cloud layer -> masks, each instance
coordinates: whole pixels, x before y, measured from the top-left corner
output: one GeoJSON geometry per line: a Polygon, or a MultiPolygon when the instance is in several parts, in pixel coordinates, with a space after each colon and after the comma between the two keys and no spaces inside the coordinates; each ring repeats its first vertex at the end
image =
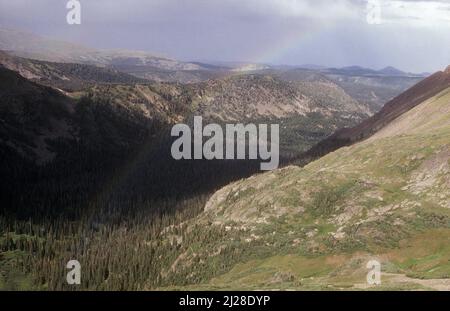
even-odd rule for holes
{"type": "Polygon", "coordinates": [[[450,30],[450,1],[384,0],[369,0],[380,5],[381,24],[371,25],[367,23],[368,6],[366,0],[116,0],[80,0],[82,7],[82,26],[70,26],[65,23],[66,0],[0,0],[0,27],[19,28],[103,48],[123,48],[147,50],[186,60],[269,62],[283,64],[297,64],[312,63],[330,66],[342,66],[355,64],[377,68],[393,65],[405,70],[418,71],[433,71],[450,64],[450,41],[448,37],[450,30]]]}

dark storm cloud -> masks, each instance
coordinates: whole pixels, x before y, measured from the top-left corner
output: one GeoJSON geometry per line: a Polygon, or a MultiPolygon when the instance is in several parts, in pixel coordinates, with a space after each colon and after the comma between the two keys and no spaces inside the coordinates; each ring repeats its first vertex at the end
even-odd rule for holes
{"type": "Polygon", "coordinates": [[[82,26],[70,26],[65,23],[66,0],[0,0],[0,27],[18,28],[102,48],[122,48],[147,50],[186,60],[216,60],[266,62],[293,64],[313,63],[334,66],[357,64],[376,68],[391,65],[407,70],[420,71],[432,71],[446,66],[450,61],[450,42],[447,38],[450,28],[448,18],[449,1],[393,1],[380,0],[384,20],[382,25],[369,25],[366,21],[366,1],[362,0],[147,0],[80,0],[82,7],[82,26]]]}

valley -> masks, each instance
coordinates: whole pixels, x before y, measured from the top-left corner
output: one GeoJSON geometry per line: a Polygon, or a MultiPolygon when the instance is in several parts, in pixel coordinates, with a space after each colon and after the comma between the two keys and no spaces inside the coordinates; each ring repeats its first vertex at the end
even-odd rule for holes
{"type": "Polygon", "coordinates": [[[449,267],[450,182],[449,175],[450,73],[448,69],[429,76],[402,72],[391,67],[375,70],[361,67],[325,68],[280,67],[261,64],[211,64],[179,61],[145,52],[121,50],[105,51],[10,30],[0,30],[0,132],[1,179],[0,244],[0,290],[73,290],[63,280],[66,272],[65,262],[72,258],[79,260],[85,273],[79,290],[221,290],[225,289],[314,290],[350,290],[367,289],[365,263],[374,257],[382,263],[383,289],[448,289],[449,267]],[[260,172],[260,161],[252,159],[226,160],[175,160],[171,154],[173,127],[182,123],[194,130],[196,117],[201,117],[204,123],[229,124],[280,125],[280,170],[260,172]]]}

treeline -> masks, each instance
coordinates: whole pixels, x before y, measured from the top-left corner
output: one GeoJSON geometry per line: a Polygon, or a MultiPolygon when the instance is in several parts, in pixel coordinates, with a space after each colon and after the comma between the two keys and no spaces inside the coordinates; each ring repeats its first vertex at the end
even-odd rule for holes
{"type": "MultiPolygon", "coordinates": [[[[179,224],[199,214],[211,193],[231,181],[248,176],[259,171],[259,161],[176,161],[170,155],[171,140],[169,125],[157,120],[150,122],[129,119],[113,110],[107,101],[86,97],[77,104],[74,120],[80,127],[78,139],[52,141],[52,146],[57,152],[57,157],[47,165],[39,166],[2,144],[0,171],[3,177],[0,181],[0,285],[3,289],[74,289],[65,283],[66,263],[73,258],[79,260],[83,268],[83,284],[78,289],[132,290],[187,283],[187,279],[174,279],[171,266],[180,254],[180,245],[161,234],[165,228],[179,224]]],[[[181,229],[176,236],[184,236],[188,244],[190,239],[203,243],[223,233],[213,228],[199,228],[194,232],[185,232],[181,229]]]]}

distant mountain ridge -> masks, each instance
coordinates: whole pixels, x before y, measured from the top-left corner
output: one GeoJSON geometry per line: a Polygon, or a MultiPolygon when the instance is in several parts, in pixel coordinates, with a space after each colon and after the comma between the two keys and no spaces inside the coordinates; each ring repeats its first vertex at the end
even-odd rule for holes
{"type": "Polygon", "coordinates": [[[410,73],[404,72],[394,67],[390,66],[384,68],[379,70],[372,69],[366,68],[359,66],[347,66],[349,67],[335,68],[326,68],[319,70],[325,73],[338,74],[361,76],[380,76],[403,77],[424,77],[427,75],[423,73],[410,73]]]}
{"type": "Polygon", "coordinates": [[[124,73],[120,72],[112,68],[92,65],[69,63],[59,63],[33,60],[10,55],[0,50],[0,64],[9,69],[17,72],[24,77],[33,81],[50,86],[66,90],[73,91],[80,90],[96,83],[144,83],[149,81],[124,73]]]}
{"type": "Polygon", "coordinates": [[[0,29],[0,49],[17,56],[44,61],[88,64],[105,65],[132,65],[151,66],[159,69],[172,70],[200,70],[204,68],[199,64],[180,62],[169,58],[142,51],[114,50],[101,50],[95,49],[78,44],[52,39],[22,31],[4,29],[0,29]]]}
{"type": "MultiPolygon", "coordinates": [[[[370,69],[359,66],[350,66],[339,68],[332,68],[311,64],[292,66],[274,65],[250,62],[200,62],[196,61],[186,62],[179,61],[160,55],[143,51],[137,51],[120,49],[114,50],[99,50],[82,45],[44,37],[29,32],[7,29],[0,29],[0,49],[17,56],[51,62],[62,62],[116,66],[122,70],[126,68],[139,72],[136,67],[141,67],[141,72],[146,66],[147,69],[191,72],[200,71],[239,72],[246,72],[279,69],[283,70],[296,68],[314,70],[321,72],[332,74],[358,75],[369,76],[424,77],[425,73],[407,73],[390,66],[379,70],[370,69]]],[[[197,74],[197,79],[202,79],[202,76],[197,74]]],[[[205,79],[210,78],[206,74],[205,79]]]]}

